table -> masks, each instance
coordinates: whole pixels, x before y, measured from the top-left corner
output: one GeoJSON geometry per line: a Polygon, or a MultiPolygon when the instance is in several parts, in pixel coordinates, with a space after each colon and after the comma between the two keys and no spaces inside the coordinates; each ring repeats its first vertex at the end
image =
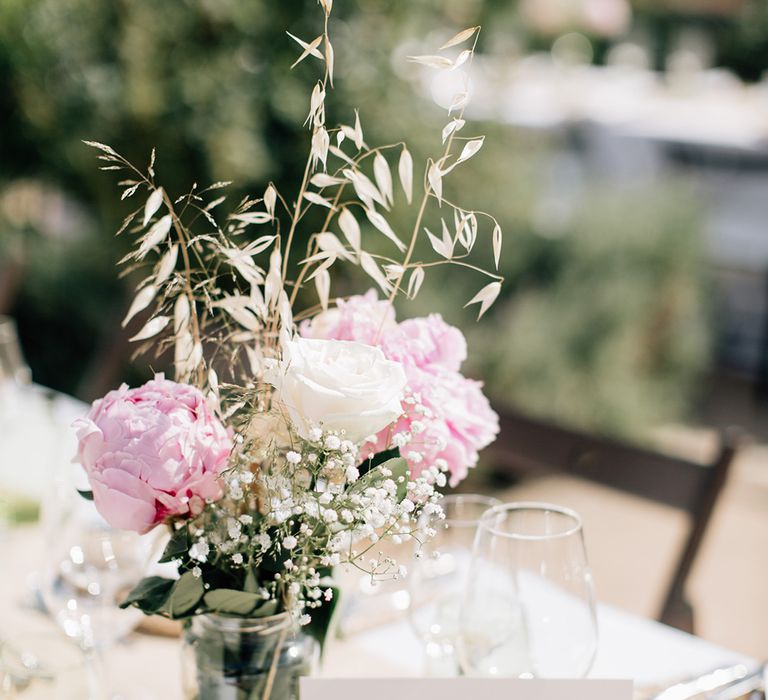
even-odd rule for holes
{"type": "MultiPolygon", "coordinates": [[[[658,684],[703,672],[718,666],[739,663],[754,663],[751,659],[656,622],[638,617],[601,604],[598,609],[599,649],[591,676],[598,678],[633,678],[638,687],[658,684]]],[[[420,644],[402,617],[389,623],[343,639],[333,639],[328,643],[320,674],[329,677],[402,676],[419,676],[423,659],[420,644]]],[[[130,697],[145,700],[181,700],[179,639],[134,633],[114,647],[108,656],[109,669],[116,688],[132,688],[130,697]]],[[[2,636],[13,638],[21,634],[63,636],[54,623],[41,613],[31,609],[28,585],[34,580],[34,572],[40,561],[43,548],[38,527],[23,527],[9,533],[2,540],[2,575],[0,579],[0,619],[2,623],[2,636]]]]}
{"type": "MultiPolygon", "coordinates": [[[[718,666],[753,661],[741,655],[679,631],[601,604],[598,609],[599,639],[598,653],[591,676],[599,678],[633,678],[638,686],[659,684],[703,672],[718,666]]],[[[63,639],[63,635],[52,621],[34,609],[30,591],[45,550],[41,527],[25,526],[7,530],[0,538],[0,637],[15,639],[42,638],[63,639]]],[[[402,617],[344,639],[332,639],[327,646],[321,671],[323,676],[416,676],[421,672],[422,654],[419,642],[402,617]]],[[[130,689],[129,700],[177,700],[181,699],[179,639],[133,633],[113,648],[108,655],[109,674],[116,689],[130,689]]],[[[37,426],[37,444],[46,446],[48,456],[58,451],[58,458],[50,461],[48,478],[52,476],[51,464],[66,465],[74,452],[74,437],[61,429],[86,408],[83,404],[63,399],[48,414],[50,420],[37,426]]],[[[34,475],[19,481],[30,494],[43,489],[41,464],[28,471],[34,475]]],[[[32,700],[36,697],[66,699],[58,690],[51,696],[49,686],[40,686],[40,696],[26,690],[25,697],[32,700]]],[[[1,442],[5,447],[5,468],[0,461],[0,473],[8,480],[9,441],[1,442]]],[[[0,428],[0,438],[9,437],[7,429],[0,428]]]]}

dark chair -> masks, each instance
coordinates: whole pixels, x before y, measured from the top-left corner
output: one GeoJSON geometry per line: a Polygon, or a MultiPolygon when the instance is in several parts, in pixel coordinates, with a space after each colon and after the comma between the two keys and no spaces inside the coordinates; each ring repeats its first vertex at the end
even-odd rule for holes
{"type": "Polygon", "coordinates": [[[506,410],[500,414],[501,436],[486,458],[495,475],[506,478],[534,474],[564,472],[680,509],[689,515],[691,526],[684,548],[680,555],[658,618],[661,622],[693,633],[694,621],[693,610],[686,598],[685,586],[737,448],[738,437],[730,431],[723,434],[716,459],[711,464],[699,464],[626,444],[616,440],[592,435],[506,410]]]}

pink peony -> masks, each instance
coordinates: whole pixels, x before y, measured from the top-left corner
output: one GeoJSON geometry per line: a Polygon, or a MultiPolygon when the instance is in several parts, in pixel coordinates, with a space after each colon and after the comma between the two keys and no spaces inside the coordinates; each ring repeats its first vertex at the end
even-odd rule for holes
{"type": "Polygon", "coordinates": [[[451,486],[458,484],[478,461],[478,452],[494,440],[499,431],[498,418],[481,389],[481,383],[464,377],[458,370],[467,355],[466,341],[460,330],[447,324],[438,314],[396,323],[393,310],[377,299],[376,293],[370,290],[366,295],[353,297],[302,325],[301,331],[304,336],[355,340],[379,345],[387,358],[402,363],[408,382],[404,415],[394,424],[381,431],[373,442],[366,444],[361,452],[365,455],[386,449],[406,435],[411,439],[401,446],[401,454],[408,460],[412,477],[432,466],[448,465],[451,486]]]}
{"type": "Polygon", "coordinates": [[[392,305],[386,301],[379,301],[375,290],[370,290],[364,295],[354,296],[346,300],[339,300],[337,308],[328,310],[301,325],[300,331],[302,336],[309,338],[344,340],[356,341],[376,346],[378,337],[389,333],[398,327],[392,305]]]}
{"type": "Polygon", "coordinates": [[[125,385],[96,401],[86,417],[75,422],[79,444],[77,458],[87,472],[97,510],[112,527],[145,533],[169,517],[199,514],[206,499],[218,499],[222,493],[218,480],[219,473],[226,467],[232,443],[227,431],[210,409],[202,393],[193,386],[175,383],[159,376],[138,388],[130,389],[125,385]]]}

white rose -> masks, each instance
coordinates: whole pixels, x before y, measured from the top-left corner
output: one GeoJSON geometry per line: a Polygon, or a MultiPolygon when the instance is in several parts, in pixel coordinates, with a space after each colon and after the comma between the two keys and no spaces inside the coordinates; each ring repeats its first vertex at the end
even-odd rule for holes
{"type": "Polygon", "coordinates": [[[405,371],[399,363],[387,360],[379,348],[352,341],[299,338],[283,344],[283,360],[267,372],[266,379],[277,389],[277,398],[285,407],[299,435],[307,440],[313,425],[319,425],[325,430],[345,431],[345,438],[359,443],[368,436],[376,433],[397,419],[402,413],[401,403],[406,383],[405,371]]]}

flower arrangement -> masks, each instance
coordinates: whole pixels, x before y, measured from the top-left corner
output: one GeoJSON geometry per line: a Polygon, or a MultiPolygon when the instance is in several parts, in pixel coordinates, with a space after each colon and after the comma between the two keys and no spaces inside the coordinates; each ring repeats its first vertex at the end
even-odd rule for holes
{"type": "MultiPolygon", "coordinates": [[[[95,402],[88,416],[77,422],[78,456],[88,475],[96,508],[112,526],[144,533],[163,523],[171,535],[160,561],[177,564],[178,578],[146,577],[122,604],[175,619],[210,613],[253,618],[284,612],[322,638],[337,595],[330,579],[333,566],[356,566],[374,579],[403,576],[406,567],[376,550],[381,538],[422,541],[431,534],[419,516],[440,514],[438,488],[460,482],[498,431],[498,421],[477,383],[459,373],[468,349],[461,333],[436,315],[396,322],[392,302],[400,292],[414,299],[431,267],[453,263],[489,280],[467,304],[478,304],[481,316],[498,296],[503,278],[466,260],[479,239],[487,237],[496,269],[501,251],[502,229],[493,217],[452,203],[443,197],[443,178],[482,148],[483,137],[461,137],[467,90],[455,95],[442,136],[442,154],[426,162],[420,197],[413,181],[413,159],[405,144],[372,148],[366,144],[357,111],[352,126],[326,127],[325,104],[334,79],[334,54],[328,31],[332,0],[320,0],[324,31],[310,42],[290,35],[302,48],[296,62],[317,58],[324,69],[309,98],[310,150],[296,198],[289,202],[271,183],[260,198],[245,198],[226,216],[218,216],[224,182],[173,198],[156,182],[154,150],[145,173],[106,145],[92,142],[107,170],[128,173],[121,182],[123,200],[148,193],[119,229],[135,235],[135,245],[121,263],[145,273],[123,325],[142,314],[146,320],[133,338],[140,352],[173,353],[175,382],[159,375],[140,388],[121,387],[95,402]],[[331,296],[331,268],[341,262],[359,266],[380,291],[344,298],[331,296]],[[410,238],[403,239],[386,218],[396,198],[392,171],[397,170],[402,199],[415,210],[410,238]],[[300,255],[293,246],[309,210],[324,212],[324,223],[300,255]],[[367,251],[362,242],[370,235],[383,236],[398,253],[388,258],[367,251]],[[443,214],[439,236],[424,228],[425,211],[436,206],[443,214]],[[435,259],[417,258],[417,241],[427,236],[435,259]],[[310,281],[318,300],[307,303],[310,281]]],[[[472,62],[479,26],[455,34],[436,55],[411,57],[419,64],[450,71],[472,62]]]]}

